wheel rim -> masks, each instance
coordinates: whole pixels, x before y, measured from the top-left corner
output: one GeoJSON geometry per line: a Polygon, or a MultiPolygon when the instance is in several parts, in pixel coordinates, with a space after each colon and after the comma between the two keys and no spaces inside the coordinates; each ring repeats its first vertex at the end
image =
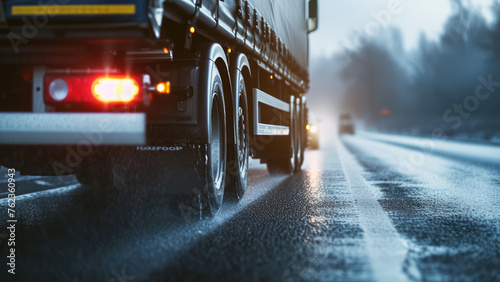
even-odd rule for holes
{"type": "Polygon", "coordinates": [[[247,115],[246,111],[247,107],[246,106],[246,102],[241,92],[240,93],[239,97],[238,120],[238,162],[240,174],[243,178],[246,176],[248,164],[248,145],[247,138],[248,140],[247,129],[247,123],[246,119],[247,115]]]}
{"type": "MultiPolygon", "coordinates": [[[[223,150],[223,144],[222,139],[223,139],[221,127],[220,110],[220,106],[218,100],[214,99],[212,107],[211,122],[211,135],[210,158],[211,166],[214,185],[218,191],[221,187],[222,178],[223,172],[223,167],[221,155],[223,150]]],[[[215,92],[213,97],[217,97],[215,92]]]]}

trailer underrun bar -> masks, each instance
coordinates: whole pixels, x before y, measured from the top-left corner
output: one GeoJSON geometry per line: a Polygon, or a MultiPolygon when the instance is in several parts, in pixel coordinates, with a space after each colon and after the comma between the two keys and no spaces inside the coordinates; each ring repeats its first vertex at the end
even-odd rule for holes
{"type": "Polygon", "coordinates": [[[42,113],[0,113],[0,144],[7,145],[79,145],[83,144],[102,145],[146,145],[146,114],[140,113],[42,113]]]}
{"type": "Polygon", "coordinates": [[[260,122],[260,103],[265,104],[276,109],[289,113],[290,111],[290,105],[258,89],[254,88],[253,90],[254,104],[254,131],[255,135],[267,135],[284,136],[289,135],[290,131],[288,126],[266,124],[260,122]]]}

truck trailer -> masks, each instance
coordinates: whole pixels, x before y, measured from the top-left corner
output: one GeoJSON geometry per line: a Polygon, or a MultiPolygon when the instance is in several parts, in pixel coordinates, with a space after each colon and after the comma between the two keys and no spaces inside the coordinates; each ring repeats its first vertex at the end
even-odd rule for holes
{"type": "MultiPolygon", "coordinates": [[[[290,174],[300,170],[307,144],[306,124],[307,112],[305,95],[309,87],[308,58],[308,34],[316,29],[318,24],[318,0],[46,0],[2,0],[0,7],[0,165],[31,175],[74,175],[82,184],[101,188],[114,185],[116,164],[111,161],[111,152],[128,149],[131,157],[141,159],[140,154],[161,155],[162,163],[189,163],[194,169],[195,177],[180,172],[176,177],[181,180],[198,179],[198,198],[209,199],[201,212],[210,216],[220,211],[224,195],[240,200],[247,188],[249,157],[260,159],[271,174],[290,174]]],[[[191,190],[178,185],[170,188],[173,192],[191,194],[191,190]]]]}

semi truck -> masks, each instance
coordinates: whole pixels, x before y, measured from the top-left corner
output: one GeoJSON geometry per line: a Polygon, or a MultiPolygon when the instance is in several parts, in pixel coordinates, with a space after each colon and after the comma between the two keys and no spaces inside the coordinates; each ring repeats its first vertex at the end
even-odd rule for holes
{"type": "MultiPolygon", "coordinates": [[[[201,209],[210,216],[219,212],[225,195],[241,200],[247,188],[249,157],[260,159],[271,174],[289,174],[299,171],[303,162],[307,140],[306,127],[307,108],[305,95],[309,87],[308,60],[308,36],[318,25],[318,0],[42,0],[2,0],[0,6],[0,165],[31,175],[74,175],[82,184],[100,187],[113,186],[117,164],[111,161],[111,152],[118,149],[130,150],[130,158],[139,158],[137,154],[162,155],[162,164],[187,162],[193,166],[200,188],[197,193],[209,202],[201,209]]],[[[187,180],[193,178],[180,172],[176,178],[187,180]]],[[[193,193],[179,185],[179,193],[193,193]]]]}

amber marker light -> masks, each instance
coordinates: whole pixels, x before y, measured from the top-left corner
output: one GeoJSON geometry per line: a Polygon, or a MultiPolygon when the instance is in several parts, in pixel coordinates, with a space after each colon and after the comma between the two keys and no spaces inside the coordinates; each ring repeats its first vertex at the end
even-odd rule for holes
{"type": "Polygon", "coordinates": [[[170,94],[171,90],[171,83],[169,82],[164,82],[157,84],[156,90],[161,94],[170,94]]]}

